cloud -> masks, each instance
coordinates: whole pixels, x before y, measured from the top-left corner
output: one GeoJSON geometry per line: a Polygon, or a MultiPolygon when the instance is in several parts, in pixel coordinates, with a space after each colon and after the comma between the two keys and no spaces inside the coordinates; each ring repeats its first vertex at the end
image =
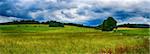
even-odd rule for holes
{"type": "Polygon", "coordinates": [[[132,17],[134,18],[130,18],[123,21],[119,21],[119,24],[129,24],[127,23],[136,24],[150,24],[150,19],[149,19],[142,17],[132,17]]]}
{"type": "MultiPolygon", "coordinates": [[[[102,21],[101,22],[109,16],[113,16],[119,23],[124,22],[130,22],[125,20],[133,20],[138,18],[139,17],[144,18],[142,19],[150,20],[150,7],[147,5],[150,5],[150,1],[148,0],[0,0],[0,16],[11,17],[25,19],[34,19],[40,21],[57,20],[55,21],[66,22],[79,23],[84,24],[84,23],[91,24],[89,23],[87,22],[94,22],[98,20],[102,21]]],[[[134,21],[138,23],[140,21],[134,21]]],[[[96,25],[94,23],[90,23],[92,24],[96,25]]],[[[144,22],[146,21],[142,21],[140,22],[144,22]]]]}
{"type": "Polygon", "coordinates": [[[0,23],[8,22],[16,20],[21,20],[19,18],[11,17],[0,16],[0,23]]]}

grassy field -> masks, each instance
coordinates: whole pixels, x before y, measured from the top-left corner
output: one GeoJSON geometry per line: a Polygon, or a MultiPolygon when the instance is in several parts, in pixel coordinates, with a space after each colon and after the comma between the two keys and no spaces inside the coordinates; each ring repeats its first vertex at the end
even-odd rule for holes
{"type": "Polygon", "coordinates": [[[118,29],[111,32],[102,32],[102,31],[90,28],[85,28],[72,26],[58,27],[48,27],[48,25],[38,25],[34,24],[30,25],[29,24],[25,24],[23,25],[0,25],[0,54],[100,54],[104,53],[121,54],[149,54],[150,36],[150,29],[148,28],[118,28],[118,29]]]}

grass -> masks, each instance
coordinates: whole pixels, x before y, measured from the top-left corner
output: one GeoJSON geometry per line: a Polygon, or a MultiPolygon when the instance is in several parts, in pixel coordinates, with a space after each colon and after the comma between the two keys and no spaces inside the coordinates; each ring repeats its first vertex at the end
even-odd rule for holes
{"type": "Polygon", "coordinates": [[[28,25],[30,24],[23,24],[25,25],[19,24],[21,25],[0,25],[0,54],[97,54],[106,53],[121,54],[125,53],[126,54],[149,54],[149,38],[150,40],[149,33],[149,28],[119,28],[116,30],[112,32],[102,32],[99,30],[94,29],[90,28],[85,28],[72,26],[58,27],[48,27],[48,25],[40,25],[34,24],[28,25]]]}

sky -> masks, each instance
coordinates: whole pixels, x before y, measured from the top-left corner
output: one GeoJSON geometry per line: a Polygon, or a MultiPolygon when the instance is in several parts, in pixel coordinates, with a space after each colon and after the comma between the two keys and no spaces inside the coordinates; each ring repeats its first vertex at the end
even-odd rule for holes
{"type": "Polygon", "coordinates": [[[0,23],[13,21],[14,20],[19,20],[28,19],[40,21],[40,22],[53,20],[55,21],[67,23],[75,23],[87,25],[94,26],[96,26],[100,24],[106,19],[110,16],[114,17],[114,19],[116,19],[118,23],[117,24],[133,23],[140,24],[150,24],[150,0],[0,0],[0,23]]]}

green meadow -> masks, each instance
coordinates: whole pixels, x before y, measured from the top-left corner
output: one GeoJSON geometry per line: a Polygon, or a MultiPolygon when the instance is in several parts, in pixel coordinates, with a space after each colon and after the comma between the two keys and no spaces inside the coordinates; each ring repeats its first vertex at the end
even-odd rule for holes
{"type": "Polygon", "coordinates": [[[112,54],[149,54],[150,36],[150,29],[148,28],[119,28],[116,30],[109,32],[103,32],[100,30],[92,28],[88,28],[72,26],[58,27],[48,27],[48,25],[36,24],[19,24],[15,25],[0,25],[0,54],[101,54],[105,53],[112,54]]]}

